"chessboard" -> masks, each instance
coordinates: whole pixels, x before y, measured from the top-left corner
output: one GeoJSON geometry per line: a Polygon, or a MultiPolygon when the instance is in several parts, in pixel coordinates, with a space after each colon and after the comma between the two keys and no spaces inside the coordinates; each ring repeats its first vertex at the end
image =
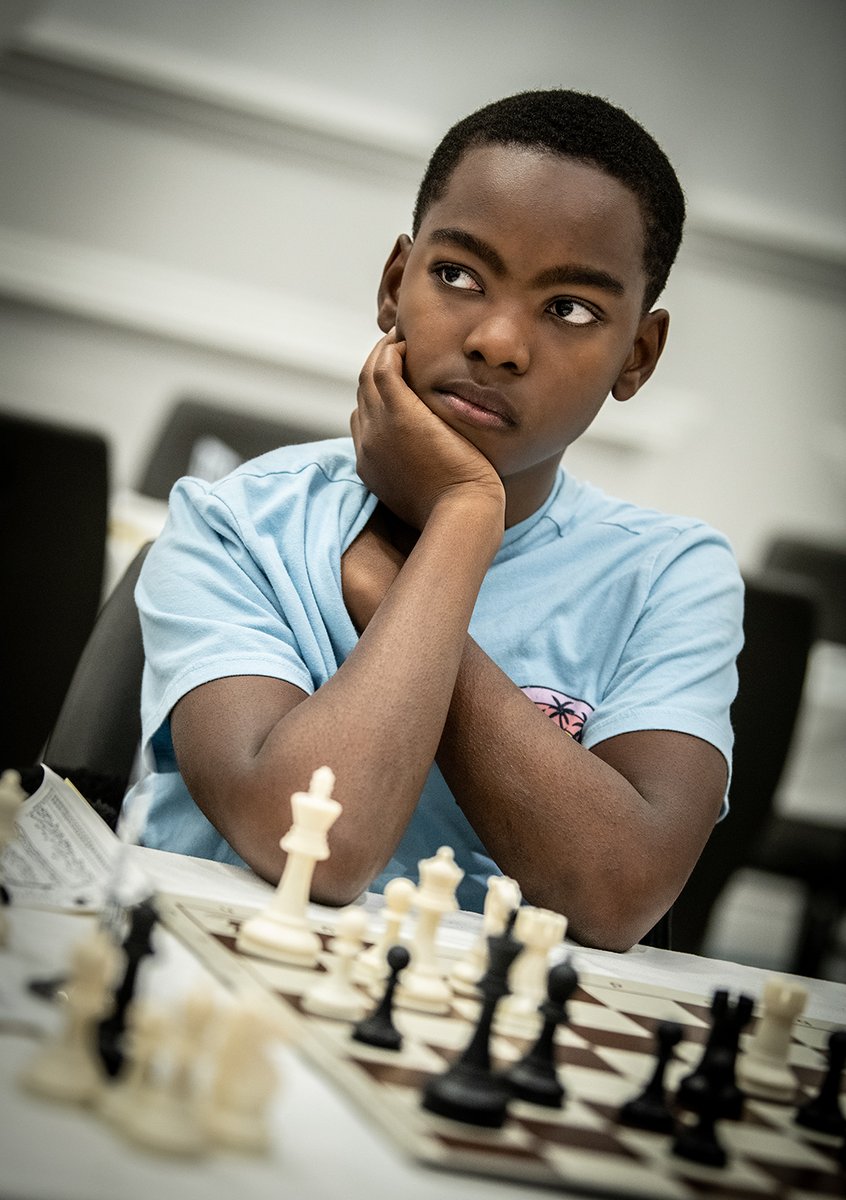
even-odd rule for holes
{"type": "MultiPolygon", "coordinates": [[[[404,1041],[400,1051],[380,1050],[351,1039],[351,1023],[309,1015],[301,1003],[322,965],[312,969],[289,966],[245,954],[236,948],[237,930],[252,910],[210,901],[159,895],[159,917],[217,977],[239,994],[260,992],[272,998],[282,1026],[296,1048],[329,1077],[406,1154],[428,1166],[602,1196],[646,1200],[751,1200],[846,1196],[846,1168],[841,1164],[842,1141],[803,1129],[792,1121],[796,1106],[746,1099],[742,1119],[718,1123],[729,1161],[723,1168],[707,1167],[670,1154],[671,1136],[627,1127],[618,1120],[619,1108],[642,1089],[654,1067],[654,1028],[662,1020],[678,1021],[684,1032],[665,1077],[670,1093],[699,1060],[710,1028],[710,998],[641,983],[610,979],[581,968],[577,948],[572,956],[580,981],[568,1004],[569,1021],[556,1030],[556,1061],[567,1096],[561,1110],[512,1100],[504,1126],[490,1130],[437,1116],[421,1107],[421,1091],[428,1079],[445,1070],[470,1039],[480,1005],[474,998],[456,995],[446,1016],[399,1010],[394,1015],[404,1041]]],[[[800,1086],[799,1101],[813,1095],[824,1077],[830,1024],[800,1017],[793,1026],[790,1062],[800,1086]]],[[[530,1043],[495,1026],[490,1048],[494,1064],[504,1069],[523,1055],[530,1043]]],[[[335,930],[329,923],[315,927],[325,947],[335,930]]],[[[755,1017],[741,1036],[741,1047],[754,1033],[755,1017]]]]}

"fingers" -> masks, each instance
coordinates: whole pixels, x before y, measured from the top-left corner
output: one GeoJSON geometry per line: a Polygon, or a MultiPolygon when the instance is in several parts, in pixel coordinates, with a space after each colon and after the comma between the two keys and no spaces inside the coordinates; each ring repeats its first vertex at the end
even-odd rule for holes
{"type": "Polygon", "coordinates": [[[366,361],[359,376],[358,399],[359,407],[369,408],[373,404],[392,404],[407,398],[408,389],[403,379],[403,362],[405,350],[405,343],[397,339],[396,330],[392,329],[377,342],[366,361]]]}

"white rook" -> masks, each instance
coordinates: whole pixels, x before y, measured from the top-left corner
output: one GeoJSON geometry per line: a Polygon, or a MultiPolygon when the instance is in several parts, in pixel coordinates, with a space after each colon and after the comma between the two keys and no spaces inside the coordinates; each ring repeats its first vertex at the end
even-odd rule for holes
{"type": "Polygon", "coordinates": [[[789,1063],[790,1044],[793,1025],[804,1009],[808,995],[807,988],[795,981],[771,977],[764,984],[761,1000],[761,1010],[756,1030],[749,1040],[737,1064],[737,1080],[741,1087],[751,1096],[768,1100],[790,1102],[796,1098],[798,1080],[789,1063]]]}

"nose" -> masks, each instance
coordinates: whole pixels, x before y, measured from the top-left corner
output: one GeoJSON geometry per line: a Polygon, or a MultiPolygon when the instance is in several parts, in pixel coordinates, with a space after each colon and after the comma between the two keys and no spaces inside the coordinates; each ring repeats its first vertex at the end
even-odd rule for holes
{"type": "Polygon", "coordinates": [[[524,328],[516,315],[501,311],[496,313],[489,313],[477,322],[466,336],[463,349],[466,356],[473,361],[483,362],[490,367],[501,367],[515,374],[523,374],[527,370],[530,359],[529,342],[524,328]]]}

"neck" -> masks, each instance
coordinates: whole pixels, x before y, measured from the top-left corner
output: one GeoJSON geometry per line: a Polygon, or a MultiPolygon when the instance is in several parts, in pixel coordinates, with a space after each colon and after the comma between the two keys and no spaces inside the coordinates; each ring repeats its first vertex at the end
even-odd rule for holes
{"type": "Polygon", "coordinates": [[[549,496],[555,482],[562,457],[556,457],[534,467],[529,470],[503,478],[503,484],[506,496],[505,527],[507,529],[527,519],[543,505],[549,496]]]}

